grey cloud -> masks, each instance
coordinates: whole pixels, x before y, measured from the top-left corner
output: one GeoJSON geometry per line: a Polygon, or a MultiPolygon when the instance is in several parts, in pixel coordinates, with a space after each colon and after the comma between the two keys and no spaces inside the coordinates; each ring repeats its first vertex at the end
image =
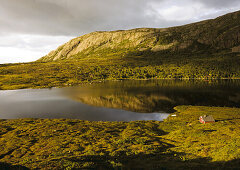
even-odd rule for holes
{"type": "MultiPolygon", "coordinates": [[[[165,27],[188,23],[192,21],[178,22],[170,21],[166,18],[157,17],[153,15],[147,15],[146,11],[151,10],[150,4],[154,2],[157,3],[165,2],[168,0],[0,0],[0,34],[7,33],[32,34],[55,35],[63,35],[76,36],[93,31],[104,30],[129,29],[139,27],[165,27]]],[[[238,0],[196,0],[198,1],[206,6],[211,6],[217,9],[220,8],[235,6],[238,0]]],[[[188,3],[195,2],[194,0],[188,0],[188,3]]],[[[184,0],[183,3],[187,3],[184,0]]]]}
{"type": "Polygon", "coordinates": [[[4,31],[9,31],[29,33],[33,32],[34,33],[47,33],[51,34],[58,33],[65,33],[64,27],[59,27],[60,25],[64,26],[67,22],[71,20],[71,16],[72,17],[65,7],[59,5],[54,3],[45,1],[37,0],[0,0],[0,12],[1,10],[0,20],[6,21],[4,25],[1,24],[0,29],[4,31]]]}
{"type": "Polygon", "coordinates": [[[218,9],[231,7],[235,7],[235,5],[239,5],[238,6],[240,5],[240,1],[238,0],[195,0],[197,1],[205,5],[205,6],[212,7],[218,9]]]}
{"type": "Polygon", "coordinates": [[[0,0],[0,63],[13,62],[33,61],[38,57],[45,55],[50,51],[67,41],[77,36],[94,31],[128,29],[140,27],[153,27],[160,28],[185,24],[201,20],[215,17],[235,10],[239,10],[240,6],[239,0],[155,0],[0,0]],[[177,6],[177,11],[173,10],[177,6]],[[198,11],[194,12],[195,7],[198,11]]]}
{"type": "Polygon", "coordinates": [[[134,27],[142,25],[147,25],[148,21],[144,14],[144,9],[146,6],[146,1],[142,0],[135,1],[123,0],[120,1],[116,0],[106,0],[102,1],[96,0],[42,0],[0,0],[0,21],[5,24],[0,24],[0,31],[8,31],[43,34],[49,34],[74,35],[97,30],[124,28],[134,27]]]}

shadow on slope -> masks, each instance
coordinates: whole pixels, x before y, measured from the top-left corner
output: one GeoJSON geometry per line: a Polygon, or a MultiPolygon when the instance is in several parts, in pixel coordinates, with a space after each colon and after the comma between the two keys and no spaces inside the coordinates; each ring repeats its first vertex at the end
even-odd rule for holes
{"type": "Polygon", "coordinates": [[[28,170],[29,168],[19,165],[12,165],[8,163],[6,163],[0,162],[0,169],[3,170],[28,170]]]}
{"type": "MultiPolygon", "coordinates": [[[[129,156],[123,153],[117,156],[110,156],[90,155],[78,157],[72,157],[57,159],[48,162],[48,167],[56,165],[56,161],[61,163],[63,165],[71,165],[72,169],[96,169],[94,168],[101,169],[149,169],[147,170],[154,169],[162,169],[166,170],[171,169],[239,169],[240,165],[240,159],[230,160],[232,161],[227,161],[211,162],[211,158],[200,158],[188,160],[184,160],[185,153],[174,152],[168,153],[164,153],[167,148],[163,150],[163,151],[148,155],[149,154],[138,154],[133,156],[129,156]]],[[[175,147],[170,145],[169,147],[175,147]]],[[[62,166],[61,168],[67,168],[62,166]]]]}
{"type": "MultiPolygon", "coordinates": [[[[230,160],[232,161],[227,161],[211,162],[211,158],[206,158],[208,157],[193,159],[185,160],[186,153],[169,151],[167,150],[175,146],[171,144],[165,143],[165,147],[158,150],[157,149],[155,153],[149,154],[140,153],[135,155],[129,155],[124,152],[120,152],[116,155],[112,156],[110,154],[104,155],[94,155],[72,156],[67,156],[56,158],[51,159],[47,161],[43,161],[39,164],[38,168],[42,169],[149,169],[147,170],[154,169],[170,170],[173,169],[239,169],[240,165],[240,159],[230,160]]],[[[0,170],[28,170],[29,168],[23,166],[17,165],[13,165],[6,163],[0,162],[0,170]]]]}

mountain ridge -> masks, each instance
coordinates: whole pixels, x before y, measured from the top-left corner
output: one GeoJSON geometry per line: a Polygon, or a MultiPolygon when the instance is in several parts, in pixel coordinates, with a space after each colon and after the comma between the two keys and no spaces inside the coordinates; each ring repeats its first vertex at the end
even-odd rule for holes
{"type": "Polygon", "coordinates": [[[143,52],[148,51],[157,52],[161,51],[178,52],[190,49],[190,52],[205,50],[222,50],[227,49],[233,52],[240,52],[240,11],[236,11],[216,18],[185,25],[175,27],[163,28],[138,28],[129,30],[101,31],[93,32],[73,39],[57,48],[58,49],[52,51],[47,55],[41,58],[39,61],[55,61],[69,59],[75,59],[94,56],[124,56],[128,51],[143,52]]]}
{"type": "Polygon", "coordinates": [[[95,32],[78,37],[70,41],[50,52],[47,56],[43,57],[35,62],[19,64],[7,64],[0,66],[0,89],[40,88],[73,86],[88,82],[96,82],[108,80],[115,80],[130,79],[134,80],[145,79],[202,79],[206,80],[221,79],[240,79],[240,10],[214,19],[187,25],[162,29],[152,28],[141,28],[130,30],[106,32],[95,32]]]}

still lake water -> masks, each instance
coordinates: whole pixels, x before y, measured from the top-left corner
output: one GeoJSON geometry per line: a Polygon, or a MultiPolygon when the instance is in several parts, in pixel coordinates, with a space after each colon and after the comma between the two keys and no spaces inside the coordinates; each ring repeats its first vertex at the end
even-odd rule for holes
{"type": "Polygon", "coordinates": [[[169,113],[174,112],[173,107],[179,105],[219,106],[240,107],[240,80],[201,81],[193,80],[189,81],[173,80],[156,80],[140,81],[126,80],[124,81],[108,81],[101,83],[90,85],[84,85],[77,87],[58,88],[46,89],[4,90],[0,91],[0,119],[31,118],[66,118],[87,120],[94,121],[122,121],[145,120],[158,120],[160,121],[168,117],[169,113]]]}

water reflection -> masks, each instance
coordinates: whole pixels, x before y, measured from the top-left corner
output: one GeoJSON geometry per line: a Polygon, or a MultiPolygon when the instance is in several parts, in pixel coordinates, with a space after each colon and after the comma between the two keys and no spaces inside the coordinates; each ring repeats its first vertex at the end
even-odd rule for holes
{"type": "Polygon", "coordinates": [[[146,120],[156,120],[161,121],[166,118],[167,118],[169,114],[163,113],[146,113],[140,114],[135,112],[127,111],[119,109],[115,109],[100,107],[96,107],[88,105],[78,102],[72,100],[65,96],[65,89],[57,89],[55,88],[51,90],[47,89],[35,90],[24,90],[4,91],[0,91],[0,118],[3,119],[28,118],[66,118],[86,120],[95,121],[123,121],[146,120]]]}
{"type": "Polygon", "coordinates": [[[230,80],[209,82],[199,81],[162,80],[151,80],[149,81],[112,81],[91,85],[84,85],[79,87],[44,89],[35,89],[4,91],[0,91],[0,119],[23,118],[70,118],[86,120],[109,121],[121,121],[144,120],[162,120],[168,116],[166,113],[172,112],[175,105],[196,105],[240,107],[240,80],[228,81],[230,80]]]}
{"type": "Polygon", "coordinates": [[[91,85],[87,85],[80,87],[67,88],[62,91],[65,95],[76,101],[95,106],[123,109],[138,112],[154,112],[158,111],[167,112],[172,112],[174,106],[181,105],[190,105],[213,106],[217,106],[240,107],[240,81],[238,80],[233,81],[229,80],[213,81],[214,82],[202,81],[161,80],[137,81],[132,81],[109,81],[104,83],[91,85]]]}

